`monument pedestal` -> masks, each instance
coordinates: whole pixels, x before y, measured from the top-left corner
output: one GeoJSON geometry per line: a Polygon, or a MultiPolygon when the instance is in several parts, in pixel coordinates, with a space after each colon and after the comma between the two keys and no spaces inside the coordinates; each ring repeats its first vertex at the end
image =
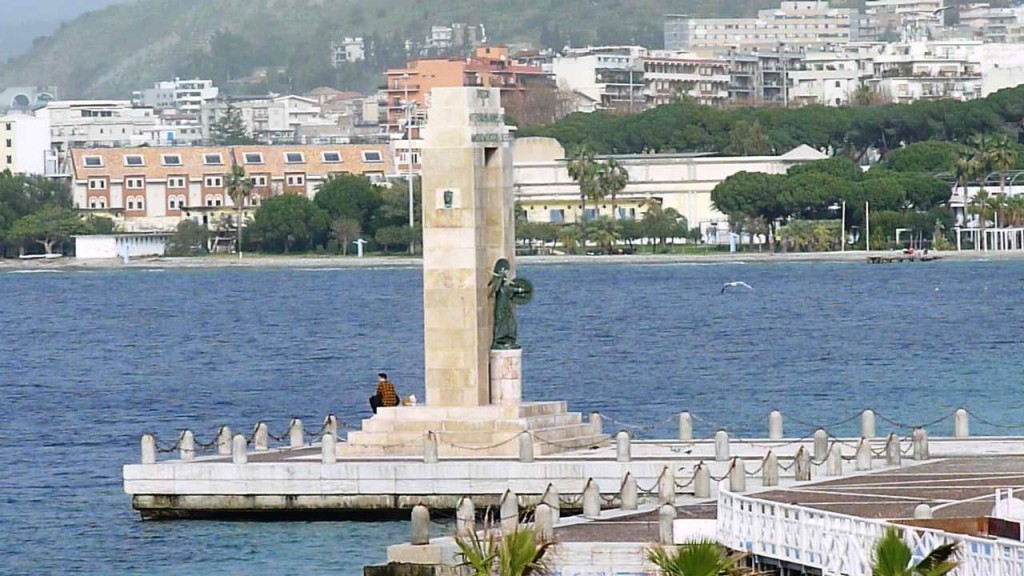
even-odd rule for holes
{"type": "Polygon", "coordinates": [[[522,349],[510,349],[506,350],[491,350],[489,366],[490,392],[490,403],[493,405],[512,406],[520,404],[522,399],[522,349]]]}

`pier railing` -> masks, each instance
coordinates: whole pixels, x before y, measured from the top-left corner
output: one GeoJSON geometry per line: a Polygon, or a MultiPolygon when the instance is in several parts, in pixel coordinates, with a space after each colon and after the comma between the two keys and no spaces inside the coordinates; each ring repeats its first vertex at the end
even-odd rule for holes
{"type": "Polygon", "coordinates": [[[907,526],[770,501],[735,494],[722,485],[719,490],[717,528],[719,541],[731,548],[759,556],[819,569],[826,575],[871,576],[872,550],[888,526],[895,527],[912,550],[916,562],[941,544],[952,541],[960,542],[959,566],[953,574],[957,576],[1024,576],[1024,543],[980,538],[950,533],[939,530],[907,526]]]}

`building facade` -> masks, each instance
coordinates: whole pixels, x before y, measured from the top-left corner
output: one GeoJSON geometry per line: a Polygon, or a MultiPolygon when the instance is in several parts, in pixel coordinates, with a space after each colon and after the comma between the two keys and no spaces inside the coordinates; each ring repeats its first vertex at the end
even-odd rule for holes
{"type": "Polygon", "coordinates": [[[720,59],[701,59],[691,53],[663,51],[652,51],[640,59],[643,69],[645,88],[645,96],[648,103],[655,106],[671,103],[683,96],[705,105],[720,105],[728,102],[731,79],[728,62],[720,59]]]}
{"type": "Polygon", "coordinates": [[[551,66],[557,87],[564,92],[582,96],[582,103],[593,103],[591,109],[580,111],[590,111],[594,109],[616,109],[629,112],[638,112],[646,107],[644,58],[648,55],[648,49],[638,46],[602,46],[567,50],[564,54],[555,58],[551,66]]]}
{"type": "Polygon", "coordinates": [[[0,172],[8,170],[14,173],[41,175],[48,174],[47,164],[51,157],[50,125],[45,119],[27,114],[11,114],[0,117],[0,172]]]}
{"type": "Polygon", "coordinates": [[[148,143],[150,136],[159,123],[158,118],[153,109],[136,107],[129,101],[107,100],[90,100],[88,101],[53,101],[36,111],[36,116],[47,120],[50,125],[52,144],[56,151],[63,152],[75,148],[133,146],[148,143]]]}
{"type": "Polygon", "coordinates": [[[363,175],[375,182],[382,182],[395,171],[387,145],[334,145],[324,146],[156,147],[105,149],[76,149],[72,151],[74,206],[80,210],[113,218],[121,230],[127,232],[172,231],[183,218],[191,218],[212,227],[233,216],[236,210],[226,190],[227,175],[235,163],[244,168],[252,184],[252,196],[245,209],[252,210],[268,197],[283,194],[299,194],[313,198],[319,185],[332,175],[346,173],[363,175]]]}
{"type": "Polygon", "coordinates": [[[195,79],[183,80],[177,78],[172,81],[159,82],[152,88],[133,93],[133,104],[138,107],[151,108],[158,110],[173,110],[179,113],[198,117],[204,103],[215,101],[219,96],[219,88],[215,86],[212,80],[195,79]]]}

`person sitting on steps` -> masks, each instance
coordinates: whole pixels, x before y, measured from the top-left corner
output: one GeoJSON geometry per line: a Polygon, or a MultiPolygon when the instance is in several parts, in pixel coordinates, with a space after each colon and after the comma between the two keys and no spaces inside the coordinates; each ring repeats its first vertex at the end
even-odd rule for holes
{"type": "Polygon", "coordinates": [[[369,402],[374,415],[379,407],[394,407],[399,405],[399,398],[392,383],[389,381],[386,373],[382,372],[378,374],[378,382],[375,395],[369,398],[369,402]]]}

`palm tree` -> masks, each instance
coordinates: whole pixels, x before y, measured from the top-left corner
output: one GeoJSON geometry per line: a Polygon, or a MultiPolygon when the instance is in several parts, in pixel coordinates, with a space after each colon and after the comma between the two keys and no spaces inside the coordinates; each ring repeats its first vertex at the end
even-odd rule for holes
{"type": "Polygon", "coordinates": [[[511,533],[499,536],[491,529],[485,528],[483,538],[474,533],[467,537],[456,537],[457,545],[464,560],[462,567],[467,568],[470,576],[528,576],[544,574],[549,570],[545,557],[552,543],[540,541],[533,529],[522,527],[511,533]]]}
{"type": "Polygon", "coordinates": [[[967,205],[968,185],[973,175],[973,167],[970,156],[962,156],[954,162],[952,171],[957,183],[963,194],[964,202],[964,214],[963,223],[966,227],[967,221],[967,205]]]}
{"type": "Polygon", "coordinates": [[[557,237],[558,244],[561,244],[566,253],[573,254],[581,239],[580,230],[579,226],[563,225],[558,232],[557,237]]]}
{"type": "Polygon", "coordinates": [[[914,565],[912,550],[902,539],[898,530],[890,526],[885,532],[883,536],[875,545],[873,556],[872,576],[944,576],[956,568],[958,564],[954,559],[958,551],[958,543],[954,542],[943,544],[933,550],[919,562],[914,565]]]}
{"type": "Polygon", "coordinates": [[[243,211],[246,200],[251,196],[252,190],[252,185],[251,181],[247,176],[243,167],[236,162],[232,149],[232,168],[226,179],[226,191],[237,209],[236,236],[236,249],[240,260],[242,256],[242,239],[243,211]]]}
{"type": "Polygon", "coordinates": [[[993,169],[999,173],[1000,185],[1000,196],[1005,195],[1005,185],[1007,172],[1016,165],[1019,154],[1015,146],[1006,136],[1001,134],[991,140],[987,153],[990,165],[993,169]]]}
{"type": "Polygon", "coordinates": [[[594,220],[587,229],[587,239],[593,242],[610,253],[612,252],[615,243],[619,238],[619,234],[614,220],[606,217],[601,217],[594,220]]]}
{"type": "Polygon", "coordinates": [[[612,217],[613,220],[618,220],[617,207],[617,195],[623,191],[629,182],[629,175],[626,169],[615,158],[610,158],[601,167],[599,175],[599,182],[602,193],[606,193],[611,197],[612,217]]]}
{"type": "Polygon", "coordinates": [[[581,203],[581,225],[586,217],[586,207],[588,199],[600,200],[603,196],[601,189],[600,168],[593,151],[584,144],[575,148],[568,159],[567,168],[570,177],[579,184],[581,203]]]}
{"type": "Polygon", "coordinates": [[[1017,195],[1003,199],[1003,219],[1005,227],[1017,228],[1024,227],[1024,196],[1017,195]]]}
{"type": "Polygon", "coordinates": [[[674,550],[663,547],[654,548],[647,551],[648,561],[657,566],[661,571],[670,576],[718,576],[722,574],[732,574],[743,573],[738,568],[737,564],[744,558],[745,554],[731,553],[723,546],[712,540],[700,540],[682,544],[674,550]]]}
{"type": "Polygon", "coordinates": [[[988,248],[986,233],[987,222],[994,217],[997,205],[997,199],[992,197],[981,187],[969,204],[968,208],[968,212],[978,216],[982,243],[982,250],[987,252],[988,248]]]}

